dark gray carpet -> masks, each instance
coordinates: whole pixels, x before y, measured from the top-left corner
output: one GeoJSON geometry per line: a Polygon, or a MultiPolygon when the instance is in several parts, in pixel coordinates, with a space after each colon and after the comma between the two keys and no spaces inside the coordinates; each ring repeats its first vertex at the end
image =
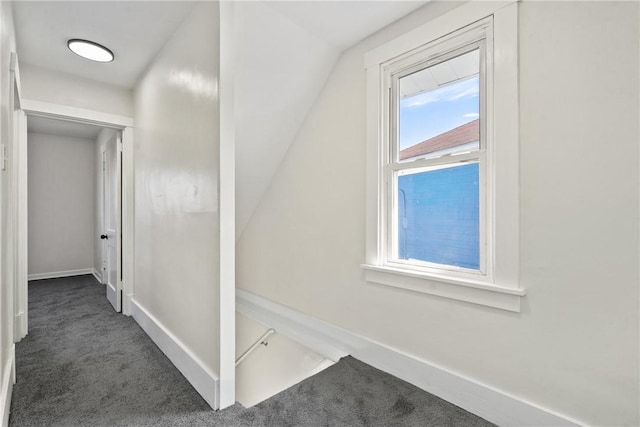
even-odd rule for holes
{"type": "Polygon", "coordinates": [[[349,357],[318,374],[252,408],[246,409],[239,405],[215,413],[131,318],[116,314],[104,296],[104,287],[97,284],[92,275],[70,278],[35,281],[29,284],[30,327],[28,336],[16,346],[18,381],[14,389],[10,418],[10,426],[331,426],[491,426],[488,422],[400,380],[349,357]]]}

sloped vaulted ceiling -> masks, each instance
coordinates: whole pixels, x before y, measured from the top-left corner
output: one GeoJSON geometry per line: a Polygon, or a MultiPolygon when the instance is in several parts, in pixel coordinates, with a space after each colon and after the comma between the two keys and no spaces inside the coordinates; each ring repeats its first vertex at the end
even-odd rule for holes
{"type": "Polygon", "coordinates": [[[239,30],[237,35],[236,98],[236,237],[240,236],[305,117],[319,93],[340,53],[339,49],[310,33],[300,26],[262,2],[238,2],[236,6],[236,17],[239,30]]]}
{"type": "Polygon", "coordinates": [[[281,2],[236,2],[237,41],[236,64],[236,235],[238,239],[254,212],[308,112],[323,88],[341,52],[367,36],[423,5],[427,1],[345,1],[281,2]]]}

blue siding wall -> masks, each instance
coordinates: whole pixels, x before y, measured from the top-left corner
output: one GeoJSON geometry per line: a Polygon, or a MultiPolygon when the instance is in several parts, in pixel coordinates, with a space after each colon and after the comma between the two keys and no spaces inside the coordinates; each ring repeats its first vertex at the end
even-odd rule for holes
{"type": "Polygon", "coordinates": [[[452,265],[472,269],[479,269],[479,170],[478,163],[402,176],[398,177],[398,217],[399,259],[414,259],[441,264],[452,265]]]}

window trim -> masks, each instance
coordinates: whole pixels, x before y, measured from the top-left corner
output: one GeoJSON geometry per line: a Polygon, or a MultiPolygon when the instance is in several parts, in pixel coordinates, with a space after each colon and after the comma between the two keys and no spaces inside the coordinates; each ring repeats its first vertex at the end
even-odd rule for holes
{"type": "Polygon", "coordinates": [[[519,141],[518,56],[518,4],[516,0],[499,2],[470,2],[365,54],[365,65],[367,72],[367,191],[366,262],[362,265],[366,281],[518,312],[525,292],[519,285],[520,222],[519,213],[519,141]],[[389,239],[384,238],[390,231],[390,212],[384,198],[388,191],[392,195],[387,179],[390,156],[394,155],[384,135],[389,135],[390,103],[382,98],[389,95],[386,69],[391,65],[398,70],[416,63],[414,55],[427,49],[435,52],[425,58],[435,58],[474,42],[483,31],[487,31],[487,71],[484,85],[486,92],[485,131],[487,144],[492,144],[485,153],[486,177],[485,203],[486,225],[485,275],[445,269],[419,267],[388,262],[389,239]]]}
{"type": "Polygon", "coordinates": [[[486,90],[493,74],[491,49],[493,18],[489,17],[460,29],[440,40],[436,40],[397,58],[380,64],[385,93],[390,95],[380,101],[385,104],[382,108],[388,111],[383,120],[383,131],[380,137],[380,149],[383,153],[382,180],[379,197],[380,208],[386,210],[385,226],[380,228],[379,237],[383,242],[384,251],[379,254],[379,264],[398,269],[409,269],[415,271],[483,281],[491,281],[493,276],[492,258],[487,255],[493,246],[488,236],[492,235],[491,230],[492,225],[487,219],[487,207],[492,196],[490,181],[487,171],[492,167],[491,149],[492,145],[485,125],[492,122],[491,113],[491,90],[486,90]],[[394,258],[397,228],[397,222],[395,205],[397,195],[395,189],[396,179],[394,175],[400,171],[439,166],[460,166],[465,162],[478,162],[480,183],[479,188],[479,226],[480,264],[478,270],[458,268],[454,266],[427,262],[413,263],[394,258]],[[470,153],[404,162],[399,159],[399,145],[397,140],[399,129],[398,114],[393,113],[399,110],[398,83],[400,79],[414,72],[426,69],[476,49],[480,50],[480,91],[481,95],[480,112],[481,121],[479,149],[470,153]]]}

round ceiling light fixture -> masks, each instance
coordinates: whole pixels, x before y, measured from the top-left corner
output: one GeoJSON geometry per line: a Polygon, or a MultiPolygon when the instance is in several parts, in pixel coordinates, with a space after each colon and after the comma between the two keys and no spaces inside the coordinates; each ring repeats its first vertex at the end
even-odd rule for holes
{"type": "Polygon", "coordinates": [[[68,48],[74,53],[84,58],[94,61],[106,63],[114,60],[114,55],[111,50],[97,43],[82,39],[70,39],[67,43],[68,48]]]}

